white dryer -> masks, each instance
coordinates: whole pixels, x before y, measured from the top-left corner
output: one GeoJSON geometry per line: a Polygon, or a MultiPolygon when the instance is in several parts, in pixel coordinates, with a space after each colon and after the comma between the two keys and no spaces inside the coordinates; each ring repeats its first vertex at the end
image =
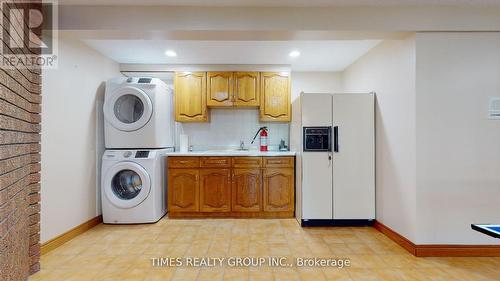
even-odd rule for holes
{"type": "Polygon", "coordinates": [[[166,158],[165,154],[173,149],[157,149],[155,150],[106,150],[103,156],[102,167],[101,191],[103,220],[104,223],[117,224],[150,223],[156,222],[166,214],[166,196],[167,192],[166,167],[166,158]]]}
{"type": "Polygon", "coordinates": [[[107,81],[106,86],[104,104],[103,108],[105,119],[104,131],[105,133],[105,147],[109,149],[132,148],[161,148],[174,147],[174,119],[172,107],[173,96],[172,91],[164,82],[156,78],[132,77],[119,77],[107,81]]]}

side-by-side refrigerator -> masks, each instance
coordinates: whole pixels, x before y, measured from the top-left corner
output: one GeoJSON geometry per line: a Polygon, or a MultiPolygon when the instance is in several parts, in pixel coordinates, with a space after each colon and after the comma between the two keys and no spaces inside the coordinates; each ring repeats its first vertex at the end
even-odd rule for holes
{"type": "Polygon", "coordinates": [[[375,150],[374,127],[374,93],[328,94],[302,93],[292,104],[291,149],[297,151],[296,176],[296,218],[302,226],[325,225],[370,225],[375,218],[375,150]]]}

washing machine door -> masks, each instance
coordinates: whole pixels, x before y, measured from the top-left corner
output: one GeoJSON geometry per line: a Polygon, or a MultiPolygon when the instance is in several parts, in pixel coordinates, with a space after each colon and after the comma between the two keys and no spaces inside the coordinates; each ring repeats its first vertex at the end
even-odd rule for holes
{"type": "Polygon", "coordinates": [[[134,131],[139,129],[148,123],[151,118],[153,111],[153,105],[148,95],[142,90],[138,88],[130,86],[126,86],[118,89],[110,95],[110,97],[105,100],[104,107],[104,114],[107,121],[115,128],[122,131],[134,131]]]}
{"type": "Polygon", "coordinates": [[[119,162],[110,168],[105,174],[102,188],[104,188],[107,199],[114,205],[120,208],[132,208],[142,203],[146,199],[150,192],[151,188],[151,183],[150,176],[144,168],[138,164],[133,162],[126,161],[124,162],[119,162]]]}

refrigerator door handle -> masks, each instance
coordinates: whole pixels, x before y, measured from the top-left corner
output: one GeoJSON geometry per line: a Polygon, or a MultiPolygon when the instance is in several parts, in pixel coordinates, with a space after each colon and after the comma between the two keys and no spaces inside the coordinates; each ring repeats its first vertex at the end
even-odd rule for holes
{"type": "Polygon", "coordinates": [[[333,131],[334,129],[334,152],[339,152],[339,133],[338,126],[334,126],[333,131]]]}

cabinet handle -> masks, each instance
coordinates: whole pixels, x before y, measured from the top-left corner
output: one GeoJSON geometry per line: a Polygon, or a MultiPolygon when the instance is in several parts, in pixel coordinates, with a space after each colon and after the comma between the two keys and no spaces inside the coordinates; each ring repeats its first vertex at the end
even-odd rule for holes
{"type": "Polygon", "coordinates": [[[235,77],[233,81],[234,81],[233,83],[232,100],[233,104],[235,102],[236,98],[237,91],[236,91],[238,84],[237,86],[238,81],[237,83],[237,78],[235,77]]]}

